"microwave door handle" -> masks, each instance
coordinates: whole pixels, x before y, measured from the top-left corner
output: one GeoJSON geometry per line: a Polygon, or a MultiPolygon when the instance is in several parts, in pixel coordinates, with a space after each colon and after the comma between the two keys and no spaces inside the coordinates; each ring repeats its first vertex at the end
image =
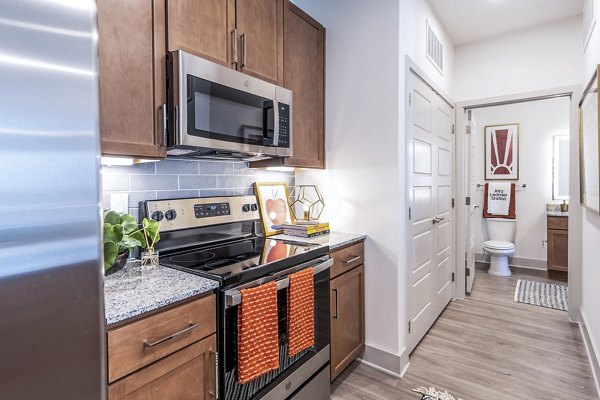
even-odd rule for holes
{"type": "Polygon", "coordinates": [[[273,104],[274,130],[273,142],[273,146],[277,147],[279,144],[279,108],[277,100],[273,100],[273,104]]]}
{"type": "Polygon", "coordinates": [[[265,140],[273,138],[273,137],[272,133],[271,135],[268,128],[269,124],[269,110],[274,109],[274,102],[270,100],[266,101],[264,101],[263,106],[263,137],[265,140]]]}

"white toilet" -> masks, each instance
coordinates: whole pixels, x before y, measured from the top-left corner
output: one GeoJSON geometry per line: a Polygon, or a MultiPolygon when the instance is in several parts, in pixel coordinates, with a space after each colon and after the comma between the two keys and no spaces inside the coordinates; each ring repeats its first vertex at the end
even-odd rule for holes
{"type": "Polygon", "coordinates": [[[489,240],[484,243],[484,251],[488,253],[491,257],[489,273],[498,276],[510,276],[511,272],[507,259],[515,253],[515,248],[514,243],[516,231],[516,219],[486,218],[486,222],[489,240]]]}

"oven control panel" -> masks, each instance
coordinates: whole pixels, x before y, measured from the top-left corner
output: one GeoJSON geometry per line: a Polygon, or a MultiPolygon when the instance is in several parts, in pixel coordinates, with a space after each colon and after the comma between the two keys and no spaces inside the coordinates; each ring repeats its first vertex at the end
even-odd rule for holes
{"type": "Polygon", "coordinates": [[[151,200],[141,203],[141,214],[160,223],[160,231],[167,231],[222,224],[227,223],[247,221],[260,219],[256,196],[232,196],[230,197],[190,198],[183,199],[151,200]]]}
{"type": "Polygon", "coordinates": [[[213,203],[209,204],[194,204],[194,210],[196,218],[203,218],[228,215],[231,215],[231,212],[229,203],[213,203]]]}

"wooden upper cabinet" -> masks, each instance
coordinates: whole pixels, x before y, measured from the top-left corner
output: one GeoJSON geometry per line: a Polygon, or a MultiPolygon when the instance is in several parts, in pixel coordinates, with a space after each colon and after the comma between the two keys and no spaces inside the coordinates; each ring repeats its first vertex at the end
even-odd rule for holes
{"type": "Polygon", "coordinates": [[[238,69],[247,74],[272,83],[281,85],[283,81],[283,32],[284,22],[283,18],[284,0],[236,0],[236,24],[239,41],[238,69]]]}
{"type": "Polygon", "coordinates": [[[283,86],[293,91],[292,112],[293,158],[281,158],[252,163],[252,167],[281,166],[320,168],[325,168],[325,152],[324,148],[325,136],[325,33],[324,27],[296,6],[288,1],[285,5],[284,15],[283,86]]]}
{"type": "Polygon", "coordinates": [[[167,51],[183,50],[229,67],[233,63],[232,50],[232,33],[235,28],[235,0],[167,0],[167,51]]]}
{"type": "Polygon", "coordinates": [[[159,0],[97,0],[98,30],[100,123],[102,154],[157,158],[166,156],[162,116],[159,107],[166,102],[165,39],[165,11],[164,2],[159,0]]]}

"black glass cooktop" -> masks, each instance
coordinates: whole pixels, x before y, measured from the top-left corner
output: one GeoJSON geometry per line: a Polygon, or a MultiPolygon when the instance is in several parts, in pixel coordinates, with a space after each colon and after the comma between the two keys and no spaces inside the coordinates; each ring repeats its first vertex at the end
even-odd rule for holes
{"type": "Polygon", "coordinates": [[[227,283],[236,283],[249,280],[273,272],[296,265],[328,253],[328,246],[323,246],[298,242],[290,242],[260,237],[254,237],[217,245],[189,249],[170,253],[160,257],[161,264],[221,281],[227,283]]]}

